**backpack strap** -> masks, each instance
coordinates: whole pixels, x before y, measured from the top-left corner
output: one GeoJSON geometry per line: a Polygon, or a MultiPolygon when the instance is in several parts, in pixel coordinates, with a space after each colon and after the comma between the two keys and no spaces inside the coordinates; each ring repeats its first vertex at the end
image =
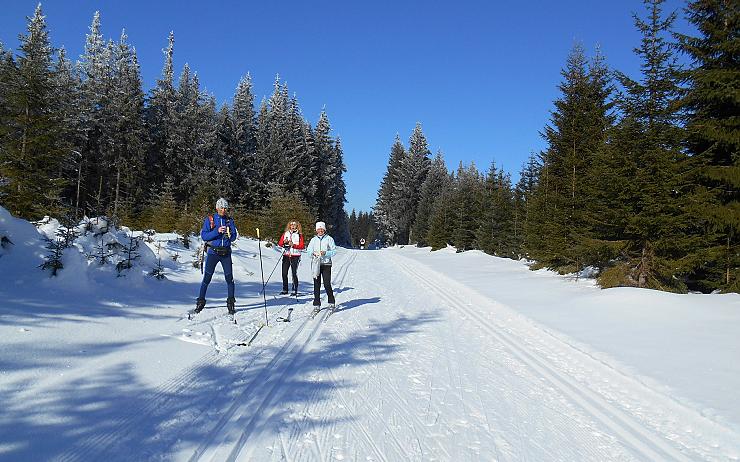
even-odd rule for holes
{"type": "Polygon", "coordinates": [[[210,230],[213,230],[215,227],[215,223],[213,215],[211,215],[209,214],[208,216],[210,224],[210,230]]]}

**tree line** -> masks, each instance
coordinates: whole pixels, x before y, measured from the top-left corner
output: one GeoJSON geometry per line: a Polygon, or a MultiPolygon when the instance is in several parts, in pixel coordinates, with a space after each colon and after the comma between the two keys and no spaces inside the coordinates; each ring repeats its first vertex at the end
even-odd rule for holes
{"type": "Polygon", "coordinates": [[[314,127],[303,118],[297,98],[289,93],[287,84],[276,77],[272,94],[256,105],[250,74],[240,80],[231,103],[218,106],[214,97],[203,90],[197,75],[186,63],[176,80],[173,62],[175,35],[170,32],[162,74],[148,95],[144,91],[136,52],[124,30],[117,41],[103,39],[99,12],[94,15],[83,54],[74,64],[63,49],[53,47],[40,4],[28,20],[26,33],[20,35],[20,46],[15,53],[0,44],[0,203],[18,217],[37,220],[45,215],[64,216],[78,219],[85,215],[106,215],[118,222],[134,227],[186,233],[198,230],[203,216],[210,211],[219,195],[229,198],[240,226],[247,235],[254,225],[275,221],[275,214],[286,215],[276,204],[288,204],[307,221],[324,220],[338,243],[349,243],[343,153],[340,139],[331,135],[331,126],[325,110],[314,127]]]}
{"type": "Polygon", "coordinates": [[[637,80],[609,67],[599,50],[589,59],[580,43],[573,47],[561,72],[560,95],[542,132],[547,147],[523,164],[518,182],[513,186],[510,175],[493,164],[482,174],[473,163],[448,173],[441,151],[432,161],[420,124],[414,129],[406,149],[398,136],[392,145],[387,170],[379,189],[374,214],[380,235],[390,243],[430,245],[435,249],[453,244],[458,250],[479,249],[496,256],[534,260],[533,268],[547,267],[567,274],[595,268],[602,287],[633,286],[680,292],[740,291],[740,245],[740,209],[740,8],[731,0],[694,0],[683,11],[699,33],[695,37],[673,31],[676,13],[664,14],[661,0],[645,0],[645,12],[633,17],[642,39],[634,49],[642,68],[637,80]],[[678,65],[681,53],[691,63],[678,65]]]}

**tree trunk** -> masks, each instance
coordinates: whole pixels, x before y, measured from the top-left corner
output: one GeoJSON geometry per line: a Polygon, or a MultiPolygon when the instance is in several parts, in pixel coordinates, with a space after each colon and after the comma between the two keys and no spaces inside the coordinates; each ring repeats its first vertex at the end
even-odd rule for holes
{"type": "Polygon", "coordinates": [[[114,203],[113,216],[117,218],[117,212],[119,196],[120,184],[120,162],[117,162],[116,184],[114,203]]]}

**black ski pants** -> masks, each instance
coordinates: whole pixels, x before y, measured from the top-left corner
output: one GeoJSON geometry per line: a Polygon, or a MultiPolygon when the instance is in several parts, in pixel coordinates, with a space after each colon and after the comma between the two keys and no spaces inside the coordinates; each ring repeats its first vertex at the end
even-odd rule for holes
{"type": "Polygon", "coordinates": [[[333,290],[331,286],[331,265],[320,264],[320,273],[318,278],[314,278],[314,305],[320,303],[320,293],[321,281],[323,278],[324,287],[327,294],[329,304],[334,304],[335,300],[333,290]]]}
{"type": "Polygon", "coordinates": [[[293,292],[297,292],[298,288],[298,280],[297,271],[298,265],[300,261],[300,256],[293,256],[283,255],[282,266],[282,271],[283,291],[286,292],[288,291],[288,269],[290,268],[292,271],[292,286],[293,292]]]}

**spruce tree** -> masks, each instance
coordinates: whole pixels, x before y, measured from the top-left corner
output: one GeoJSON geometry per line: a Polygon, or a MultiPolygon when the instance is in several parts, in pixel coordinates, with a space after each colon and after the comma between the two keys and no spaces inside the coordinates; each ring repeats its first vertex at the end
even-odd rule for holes
{"type": "Polygon", "coordinates": [[[50,42],[42,10],[40,4],[28,22],[26,34],[20,36],[19,54],[13,67],[4,64],[8,87],[5,96],[6,113],[0,124],[6,127],[0,146],[0,176],[3,180],[2,189],[4,206],[17,216],[36,220],[46,214],[59,212],[62,204],[60,195],[65,184],[62,166],[71,155],[71,147],[66,140],[64,117],[57,98],[56,78],[54,68],[54,50],[50,42]]]}
{"type": "Polygon", "coordinates": [[[700,225],[701,241],[691,255],[694,268],[692,276],[696,289],[740,292],[740,243],[740,146],[740,101],[737,96],[740,92],[740,11],[733,0],[696,0],[689,3],[686,10],[687,18],[698,30],[700,36],[678,35],[680,49],[693,60],[694,66],[683,74],[688,86],[680,101],[686,112],[687,145],[690,153],[692,191],[689,202],[691,215],[700,225]]]}
{"type": "Polygon", "coordinates": [[[147,129],[151,140],[146,163],[148,167],[147,184],[151,187],[158,188],[164,181],[165,173],[168,173],[168,161],[166,152],[174,129],[175,119],[176,92],[174,86],[174,68],[173,64],[174,44],[174,33],[170,32],[167,47],[164,51],[165,59],[161,77],[157,81],[156,86],[152,90],[146,115],[147,129]]]}
{"type": "Polygon", "coordinates": [[[421,194],[421,188],[428,173],[430,165],[428,142],[422,131],[421,124],[417,123],[409,140],[409,149],[401,164],[399,178],[394,187],[398,207],[395,209],[398,226],[398,242],[402,244],[409,243],[411,228],[416,216],[417,209],[421,194]]]}
{"type": "Polygon", "coordinates": [[[430,227],[430,221],[433,209],[436,202],[439,197],[449,185],[449,173],[443,158],[442,152],[438,151],[430,167],[429,172],[421,188],[419,202],[415,219],[412,227],[411,234],[413,237],[412,242],[421,247],[429,245],[428,237],[427,237],[430,227]]]}
{"type": "Polygon", "coordinates": [[[145,177],[146,135],[144,123],[145,97],[142,88],[140,72],[135,50],[127,43],[127,34],[123,31],[113,54],[114,65],[112,78],[113,82],[110,103],[111,112],[117,115],[113,120],[111,137],[114,157],[113,165],[115,177],[111,211],[113,216],[120,216],[121,203],[141,203],[145,197],[145,177]]]}
{"type": "Polygon", "coordinates": [[[401,166],[406,154],[405,150],[398,134],[397,134],[391,149],[387,169],[379,188],[378,195],[375,206],[373,209],[373,214],[377,224],[380,237],[383,241],[394,245],[398,240],[399,228],[399,224],[396,219],[398,214],[397,210],[400,205],[397,199],[396,186],[401,177],[401,166]]]}
{"type": "Polygon", "coordinates": [[[476,239],[476,234],[483,210],[482,205],[483,190],[481,176],[473,162],[466,168],[460,161],[453,188],[454,193],[453,200],[454,227],[452,234],[452,244],[456,247],[458,252],[478,248],[478,243],[476,239]]]}
{"type": "Polygon", "coordinates": [[[515,257],[517,252],[514,237],[514,201],[510,177],[505,171],[496,169],[495,162],[492,162],[483,184],[483,193],[481,201],[481,218],[476,234],[477,247],[487,253],[498,256],[515,257]]]}
{"type": "Polygon", "coordinates": [[[538,183],[539,213],[537,220],[528,223],[541,238],[528,241],[531,255],[549,267],[567,267],[571,270],[580,269],[584,262],[582,244],[590,233],[588,219],[591,187],[597,178],[592,178],[591,169],[596,153],[604,142],[606,130],[611,124],[607,99],[610,91],[609,82],[602,57],[598,54],[590,67],[581,44],[576,44],[569,55],[566,65],[562,72],[563,81],[559,86],[562,96],[555,101],[550,123],[545,129],[543,135],[548,145],[542,156],[542,171],[547,177],[538,183]]]}
{"type": "Polygon", "coordinates": [[[678,93],[678,70],[671,46],[665,39],[675,19],[675,13],[662,18],[661,4],[664,0],[646,0],[647,20],[635,16],[635,22],[642,35],[641,45],[635,51],[642,61],[642,81],[636,81],[622,73],[616,74],[624,90],[619,96],[618,102],[622,117],[610,138],[608,150],[616,150],[605,158],[605,168],[622,175],[616,187],[609,185],[613,192],[603,208],[612,208],[613,221],[610,226],[620,226],[610,233],[621,237],[624,244],[621,261],[616,272],[626,275],[620,284],[625,284],[669,290],[685,290],[684,279],[686,273],[681,261],[693,243],[685,230],[691,225],[683,204],[681,178],[684,156],[680,148],[681,132],[677,124],[676,100],[678,93]]]}

